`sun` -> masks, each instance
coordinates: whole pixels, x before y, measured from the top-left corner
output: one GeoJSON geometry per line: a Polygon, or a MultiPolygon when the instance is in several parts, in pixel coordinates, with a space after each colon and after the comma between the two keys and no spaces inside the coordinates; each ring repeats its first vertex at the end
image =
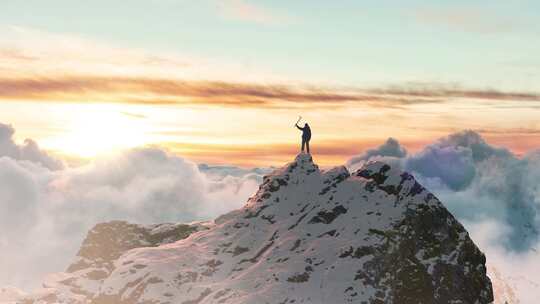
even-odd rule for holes
{"type": "Polygon", "coordinates": [[[72,112],[64,132],[53,138],[47,140],[47,146],[52,149],[62,153],[85,158],[92,158],[98,155],[107,154],[112,152],[137,146],[141,146],[147,143],[144,121],[145,120],[123,111],[122,107],[116,105],[100,104],[94,104],[90,105],[81,105],[76,111],[72,112]]]}

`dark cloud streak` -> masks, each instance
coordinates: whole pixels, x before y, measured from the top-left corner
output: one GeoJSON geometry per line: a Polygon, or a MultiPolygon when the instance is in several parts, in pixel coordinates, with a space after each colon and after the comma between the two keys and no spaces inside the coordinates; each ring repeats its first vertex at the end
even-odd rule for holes
{"type": "Polygon", "coordinates": [[[219,81],[191,81],[154,78],[81,76],[62,76],[62,77],[8,78],[0,78],[0,100],[25,100],[79,102],[83,100],[95,102],[110,102],[140,104],[185,105],[208,105],[242,107],[292,108],[310,105],[316,107],[336,107],[352,105],[391,108],[402,108],[410,105],[444,103],[463,98],[478,100],[503,102],[518,101],[540,101],[540,93],[518,92],[506,92],[494,90],[474,90],[436,86],[419,87],[414,85],[403,88],[392,87],[380,89],[370,89],[330,88],[305,86],[223,82],[219,81]]]}

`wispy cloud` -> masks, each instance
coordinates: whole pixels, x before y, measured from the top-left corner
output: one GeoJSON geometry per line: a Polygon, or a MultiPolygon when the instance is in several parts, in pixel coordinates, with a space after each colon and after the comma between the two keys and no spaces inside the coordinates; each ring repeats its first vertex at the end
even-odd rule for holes
{"type": "Polygon", "coordinates": [[[397,98],[369,95],[359,92],[351,92],[309,87],[300,87],[281,85],[262,85],[246,83],[236,83],[205,81],[191,81],[151,78],[107,77],[92,76],[63,76],[65,77],[15,78],[0,78],[0,99],[9,100],[58,100],[69,101],[92,100],[96,102],[114,102],[144,104],[206,104],[238,106],[284,106],[284,102],[289,106],[305,103],[326,103],[337,104],[351,102],[381,102],[397,98]]]}
{"type": "Polygon", "coordinates": [[[538,128],[512,128],[510,129],[476,129],[473,131],[487,135],[495,134],[516,135],[540,135],[540,129],[538,128]]]}
{"type": "MultiPolygon", "coordinates": [[[[84,101],[116,103],[145,104],[216,105],[243,107],[299,108],[310,107],[339,107],[357,105],[378,108],[399,108],[421,104],[440,104],[462,99],[493,102],[493,106],[504,106],[504,101],[540,101],[540,94],[536,92],[511,92],[489,89],[473,89],[457,86],[412,83],[397,87],[368,88],[342,87],[332,87],[317,85],[301,85],[284,77],[274,77],[262,71],[260,75],[235,67],[217,64],[189,56],[150,53],[140,50],[114,47],[76,36],[43,32],[38,30],[18,27],[0,28],[0,69],[3,73],[0,77],[0,100],[8,101],[17,100],[78,102],[84,101]]],[[[257,18],[266,16],[261,8],[235,0],[220,2],[227,7],[257,18]]],[[[513,107],[519,104],[511,103],[513,107]]]]}
{"type": "Polygon", "coordinates": [[[511,20],[506,16],[502,16],[486,8],[464,7],[427,7],[418,9],[411,14],[417,21],[431,25],[441,26],[453,30],[486,34],[500,33],[512,31],[518,26],[519,22],[515,20],[511,20]]]}
{"type": "Polygon", "coordinates": [[[221,105],[247,107],[283,107],[288,108],[308,106],[340,106],[358,104],[374,107],[399,107],[416,104],[443,103],[458,99],[468,99],[494,101],[540,101],[540,94],[525,92],[508,92],[493,90],[484,90],[437,86],[428,86],[421,88],[414,86],[401,88],[371,89],[332,88],[309,86],[271,84],[265,85],[250,83],[239,83],[212,81],[179,80],[159,78],[90,76],[81,75],[65,76],[53,77],[28,77],[0,78],[0,100],[43,100],[70,101],[92,100],[94,102],[110,102],[143,104],[221,105]]]}
{"type": "Polygon", "coordinates": [[[399,87],[392,87],[380,89],[368,90],[373,93],[401,96],[432,98],[438,99],[439,98],[466,98],[486,100],[517,100],[540,101],[540,93],[532,92],[509,92],[492,89],[471,89],[453,85],[429,84],[412,84],[399,87]]]}
{"type": "Polygon", "coordinates": [[[268,25],[281,24],[291,22],[291,17],[262,6],[248,1],[249,0],[219,0],[217,3],[221,15],[226,18],[255,23],[268,25]]]}
{"type": "Polygon", "coordinates": [[[126,116],[129,117],[137,119],[143,119],[147,118],[147,116],[142,114],[127,112],[121,112],[121,114],[126,116]]]}
{"type": "MultiPolygon", "coordinates": [[[[131,77],[139,76],[152,77],[162,76],[193,79],[221,79],[227,76],[237,79],[244,79],[242,75],[248,74],[240,64],[229,64],[182,51],[169,52],[159,51],[148,51],[141,49],[116,46],[105,42],[72,34],[60,33],[53,33],[32,28],[0,25],[0,69],[3,75],[33,77],[41,76],[54,77],[71,74],[84,75],[98,75],[102,77],[123,76],[129,75],[131,77]]],[[[250,77],[258,77],[257,73],[251,72],[250,77]]]]}
{"type": "Polygon", "coordinates": [[[21,49],[13,48],[0,48],[0,60],[5,61],[33,61],[38,59],[38,58],[25,54],[21,49]]]}

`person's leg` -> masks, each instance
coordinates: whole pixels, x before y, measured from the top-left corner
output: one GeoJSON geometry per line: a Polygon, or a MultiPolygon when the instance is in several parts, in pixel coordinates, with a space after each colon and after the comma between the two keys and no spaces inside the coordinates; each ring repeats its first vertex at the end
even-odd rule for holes
{"type": "Polygon", "coordinates": [[[310,154],[310,151],[309,140],[307,141],[306,142],[307,153],[310,154]]]}
{"type": "Polygon", "coordinates": [[[305,145],[306,143],[305,139],[302,138],[302,143],[301,152],[304,152],[305,145]]]}

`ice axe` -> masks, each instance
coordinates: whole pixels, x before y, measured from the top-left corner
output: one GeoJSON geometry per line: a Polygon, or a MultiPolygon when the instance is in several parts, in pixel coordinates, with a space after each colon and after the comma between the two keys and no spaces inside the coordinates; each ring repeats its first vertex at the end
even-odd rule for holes
{"type": "Polygon", "coordinates": [[[296,123],[295,122],[295,126],[298,125],[298,124],[302,118],[300,115],[296,123]]]}

